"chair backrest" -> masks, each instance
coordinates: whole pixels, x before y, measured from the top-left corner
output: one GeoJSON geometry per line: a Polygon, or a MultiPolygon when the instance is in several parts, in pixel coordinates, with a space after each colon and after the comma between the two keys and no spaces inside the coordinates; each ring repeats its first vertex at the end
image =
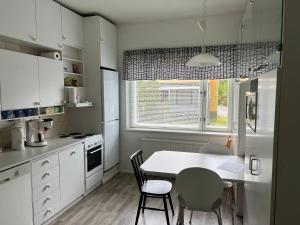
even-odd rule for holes
{"type": "Polygon", "coordinates": [[[206,153],[220,155],[232,155],[232,150],[227,148],[223,145],[218,143],[207,143],[200,148],[199,153],[206,153]]]}
{"type": "Polygon", "coordinates": [[[183,198],[185,204],[188,208],[192,210],[210,212],[215,209],[214,206],[216,202],[221,201],[221,197],[224,189],[224,185],[222,180],[219,175],[212,171],[204,168],[192,167],[194,168],[188,168],[181,171],[177,176],[175,184],[176,189],[181,198],[183,198]]]}
{"type": "Polygon", "coordinates": [[[143,151],[142,149],[138,150],[138,151],[131,155],[130,159],[133,167],[134,172],[138,185],[140,192],[142,186],[147,180],[147,176],[141,171],[140,166],[144,163],[142,155],[143,151]]]}

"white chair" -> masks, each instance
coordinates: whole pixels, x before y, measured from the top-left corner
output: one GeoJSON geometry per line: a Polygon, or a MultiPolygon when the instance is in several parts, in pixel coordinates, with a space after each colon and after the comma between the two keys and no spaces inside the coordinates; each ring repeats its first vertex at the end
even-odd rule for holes
{"type": "MultiPolygon", "coordinates": [[[[204,145],[200,148],[199,153],[204,153],[220,155],[232,155],[232,151],[224,146],[224,145],[217,143],[209,143],[204,145]]],[[[231,212],[232,220],[232,224],[234,225],[234,197],[232,193],[233,184],[232,182],[224,181],[225,190],[228,196],[230,203],[231,212]]],[[[192,219],[193,211],[191,211],[190,222],[191,225],[192,219]]]]}
{"type": "Polygon", "coordinates": [[[220,208],[222,202],[221,199],[224,189],[224,184],[222,180],[219,175],[212,171],[207,169],[194,167],[185,169],[179,173],[176,179],[175,186],[178,193],[179,205],[179,213],[177,223],[177,225],[182,225],[184,221],[184,209],[206,212],[213,212],[216,214],[219,225],[222,225],[222,220],[220,208]]]}

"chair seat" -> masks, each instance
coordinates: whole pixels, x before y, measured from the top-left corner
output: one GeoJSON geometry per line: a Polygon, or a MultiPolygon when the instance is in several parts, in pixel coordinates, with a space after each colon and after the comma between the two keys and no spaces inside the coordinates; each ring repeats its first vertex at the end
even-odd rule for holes
{"type": "Polygon", "coordinates": [[[143,193],[157,195],[164,195],[170,193],[170,192],[172,188],[172,183],[168,181],[160,180],[147,180],[142,186],[141,190],[143,193]]]}
{"type": "Polygon", "coordinates": [[[233,183],[231,182],[225,181],[223,182],[226,190],[227,189],[228,189],[233,187],[233,183]]]}

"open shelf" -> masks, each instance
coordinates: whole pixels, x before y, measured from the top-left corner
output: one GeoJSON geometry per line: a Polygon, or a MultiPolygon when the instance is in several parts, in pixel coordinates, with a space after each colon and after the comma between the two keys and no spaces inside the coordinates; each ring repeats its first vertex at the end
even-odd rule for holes
{"type": "Polygon", "coordinates": [[[78,76],[84,76],[84,74],[78,73],[68,72],[64,72],[65,75],[78,76]]]}
{"type": "Polygon", "coordinates": [[[84,88],[86,87],[80,86],[64,86],[64,88],[84,88]]]}
{"type": "Polygon", "coordinates": [[[80,49],[68,46],[64,46],[63,51],[63,56],[62,58],[64,66],[64,74],[65,100],[66,102],[65,107],[72,108],[77,108],[90,107],[94,106],[94,103],[87,101],[86,96],[86,88],[85,90],[86,82],[86,75],[84,69],[84,58],[83,49],[80,49]],[[77,102],[79,103],[72,103],[77,102]]]}
{"type": "Polygon", "coordinates": [[[24,107],[24,109],[6,110],[1,111],[1,121],[10,121],[23,119],[27,119],[29,120],[39,116],[39,108],[29,108],[25,109],[24,107]]]}
{"type": "Polygon", "coordinates": [[[79,59],[77,59],[66,57],[64,57],[61,59],[74,62],[83,63],[83,61],[79,59]]]}
{"type": "Polygon", "coordinates": [[[36,116],[32,116],[22,117],[14,118],[16,117],[7,119],[1,119],[0,122],[12,121],[21,120],[34,120],[39,118],[39,117],[37,114],[36,116]]]}
{"type": "Polygon", "coordinates": [[[89,107],[93,107],[94,105],[94,103],[92,102],[82,102],[78,103],[66,103],[66,107],[72,108],[76,108],[89,107]]]}
{"type": "Polygon", "coordinates": [[[50,107],[46,107],[40,108],[40,116],[50,116],[54,115],[63,114],[64,112],[64,107],[62,106],[54,106],[50,107]]]}

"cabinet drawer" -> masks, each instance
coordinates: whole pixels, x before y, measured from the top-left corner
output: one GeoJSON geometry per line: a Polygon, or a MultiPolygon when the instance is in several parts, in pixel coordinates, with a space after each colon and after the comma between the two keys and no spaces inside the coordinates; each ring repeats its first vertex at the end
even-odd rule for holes
{"type": "Polygon", "coordinates": [[[53,180],[58,177],[59,177],[59,167],[57,166],[50,169],[44,171],[38,174],[33,176],[32,179],[32,184],[33,188],[37,187],[43,184],[47,183],[52,180],[53,180]]]}
{"type": "Polygon", "coordinates": [[[58,154],[54,154],[54,155],[49,156],[41,159],[32,163],[32,174],[35,175],[36,175],[42,172],[58,165],[58,154]]]}
{"type": "Polygon", "coordinates": [[[43,223],[49,219],[57,213],[60,209],[60,204],[61,203],[57,202],[55,203],[41,211],[40,213],[34,216],[34,223],[35,225],[39,225],[43,223]]]}
{"type": "Polygon", "coordinates": [[[57,190],[41,198],[33,203],[34,211],[35,216],[37,214],[43,210],[57,202],[60,202],[60,192],[58,188],[57,190]]]}
{"type": "Polygon", "coordinates": [[[36,201],[43,197],[44,197],[48,195],[58,189],[59,189],[59,178],[58,178],[54,180],[53,180],[42,185],[38,187],[33,190],[33,201],[36,201]]]}

